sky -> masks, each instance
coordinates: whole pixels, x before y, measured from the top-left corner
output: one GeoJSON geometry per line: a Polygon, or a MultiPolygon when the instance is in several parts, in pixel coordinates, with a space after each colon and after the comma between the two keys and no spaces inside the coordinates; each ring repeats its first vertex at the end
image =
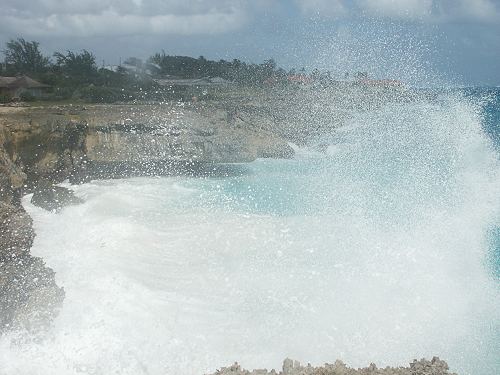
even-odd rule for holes
{"type": "Polygon", "coordinates": [[[347,72],[366,71],[374,78],[393,78],[417,85],[441,84],[454,85],[479,85],[500,86],[500,0],[77,0],[0,0],[0,45],[4,46],[8,40],[19,37],[39,41],[42,51],[49,56],[56,51],[88,49],[94,53],[99,64],[116,64],[131,56],[145,59],[156,52],[164,51],[168,54],[231,60],[235,58],[249,62],[259,63],[273,57],[281,67],[328,70],[340,77],[347,72]]]}

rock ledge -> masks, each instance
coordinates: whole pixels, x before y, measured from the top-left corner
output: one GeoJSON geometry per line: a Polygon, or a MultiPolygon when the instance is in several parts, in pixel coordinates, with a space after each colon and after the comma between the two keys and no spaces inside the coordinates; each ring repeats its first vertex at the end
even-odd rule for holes
{"type": "Polygon", "coordinates": [[[237,362],[231,366],[222,368],[211,375],[457,375],[448,371],[449,369],[447,363],[437,357],[433,357],[430,361],[425,359],[415,360],[409,364],[409,367],[387,367],[380,369],[373,363],[365,368],[356,369],[350,368],[338,359],[334,364],[330,364],[326,363],[324,366],[314,367],[309,364],[307,366],[303,366],[297,361],[292,360],[288,358],[284,360],[282,370],[278,373],[276,370],[258,369],[250,371],[243,369],[237,362]]]}

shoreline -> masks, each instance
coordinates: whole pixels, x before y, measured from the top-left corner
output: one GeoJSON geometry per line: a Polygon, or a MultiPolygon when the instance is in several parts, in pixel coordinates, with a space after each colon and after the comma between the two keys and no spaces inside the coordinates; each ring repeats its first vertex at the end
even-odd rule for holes
{"type": "Polygon", "coordinates": [[[64,298],[64,291],[56,285],[53,271],[45,265],[42,259],[31,256],[30,249],[35,235],[31,219],[20,203],[22,196],[34,192],[40,207],[57,210],[75,201],[71,191],[55,185],[65,180],[78,184],[94,179],[122,178],[131,176],[166,175],[208,176],[213,174],[228,175],[235,172],[230,168],[220,167],[221,163],[242,163],[265,157],[291,158],[294,153],[287,140],[267,129],[262,129],[262,114],[255,115],[249,110],[235,119],[231,109],[224,109],[225,105],[178,107],[178,102],[166,105],[149,105],[139,109],[132,105],[98,105],[86,107],[76,106],[24,107],[0,108],[0,259],[0,324],[0,333],[19,325],[34,331],[48,323],[56,313],[64,298]],[[18,279],[27,281],[19,284],[18,279]]]}
{"type": "MultiPolygon", "coordinates": [[[[119,178],[137,175],[203,175],[221,163],[239,163],[252,161],[258,158],[291,158],[295,152],[287,143],[298,140],[304,141],[303,136],[308,129],[296,125],[304,123],[304,115],[281,118],[267,108],[251,105],[234,107],[223,105],[197,105],[179,110],[173,102],[166,106],[148,106],[147,112],[137,112],[133,105],[60,106],[44,108],[19,107],[0,110],[0,170],[2,174],[0,181],[0,222],[2,229],[0,236],[0,291],[0,332],[20,328],[34,332],[46,329],[64,302],[64,290],[56,285],[54,272],[39,258],[31,255],[30,251],[35,235],[32,220],[21,205],[21,198],[28,193],[41,194],[48,201],[58,201],[66,192],[55,192],[55,185],[67,179],[74,183],[81,183],[92,179],[119,178]]],[[[320,368],[316,369],[297,367],[292,374],[326,373],[320,368]]],[[[229,367],[221,373],[248,374],[244,369],[229,367]]],[[[345,369],[344,374],[358,374],[357,370],[345,369]]],[[[344,119],[340,117],[333,127],[341,126],[344,119]]],[[[442,371],[431,374],[449,374],[442,366],[442,371]]],[[[221,175],[228,175],[230,171],[221,169],[221,175]]],[[[427,374],[427,372],[410,372],[412,374],[427,374]]],[[[375,369],[358,372],[367,374],[375,369]]],[[[396,374],[409,372],[386,372],[396,374]]]]}

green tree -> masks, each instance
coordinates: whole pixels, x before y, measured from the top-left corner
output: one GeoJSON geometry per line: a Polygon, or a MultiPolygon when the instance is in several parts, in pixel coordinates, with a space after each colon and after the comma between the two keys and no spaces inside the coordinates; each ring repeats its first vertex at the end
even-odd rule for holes
{"type": "Polygon", "coordinates": [[[22,38],[18,38],[16,41],[12,39],[6,43],[6,48],[3,52],[5,56],[5,60],[8,70],[12,72],[25,74],[28,73],[32,73],[36,74],[43,73],[48,67],[50,63],[49,58],[42,55],[39,49],[39,43],[35,41],[29,42],[22,38]]]}
{"type": "Polygon", "coordinates": [[[80,53],[76,53],[69,51],[65,54],[57,52],[53,54],[56,59],[56,64],[61,71],[71,77],[83,81],[88,81],[95,77],[97,72],[97,66],[95,61],[95,57],[90,51],[84,50],[80,53]]]}

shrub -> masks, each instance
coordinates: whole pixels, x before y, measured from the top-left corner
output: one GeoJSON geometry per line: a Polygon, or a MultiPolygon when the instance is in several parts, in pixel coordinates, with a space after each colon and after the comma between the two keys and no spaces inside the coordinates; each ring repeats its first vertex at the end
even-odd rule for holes
{"type": "Polygon", "coordinates": [[[94,103],[112,103],[117,101],[120,99],[115,90],[107,87],[103,87],[95,86],[91,85],[83,88],[80,90],[80,94],[81,98],[87,101],[94,103]]]}
{"type": "Polygon", "coordinates": [[[21,100],[22,101],[27,102],[31,102],[36,100],[36,98],[32,93],[28,91],[23,91],[19,96],[21,100]]]}
{"type": "Polygon", "coordinates": [[[73,88],[69,87],[58,87],[54,90],[53,94],[55,98],[56,97],[62,99],[68,99],[72,98],[73,94],[75,90],[73,88]]]}
{"type": "Polygon", "coordinates": [[[12,99],[10,95],[8,94],[0,94],[0,103],[7,103],[11,102],[12,99]]]}
{"type": "Polygon", "coordinates": [[[94,103],[113,103],[119,101],[127,101],[135,99],[136,95],[132,92],[121,89],[100,86],[96,86],[90,85],[79,90],[79,94],[81,98],[87,101],[94,103]]]}

